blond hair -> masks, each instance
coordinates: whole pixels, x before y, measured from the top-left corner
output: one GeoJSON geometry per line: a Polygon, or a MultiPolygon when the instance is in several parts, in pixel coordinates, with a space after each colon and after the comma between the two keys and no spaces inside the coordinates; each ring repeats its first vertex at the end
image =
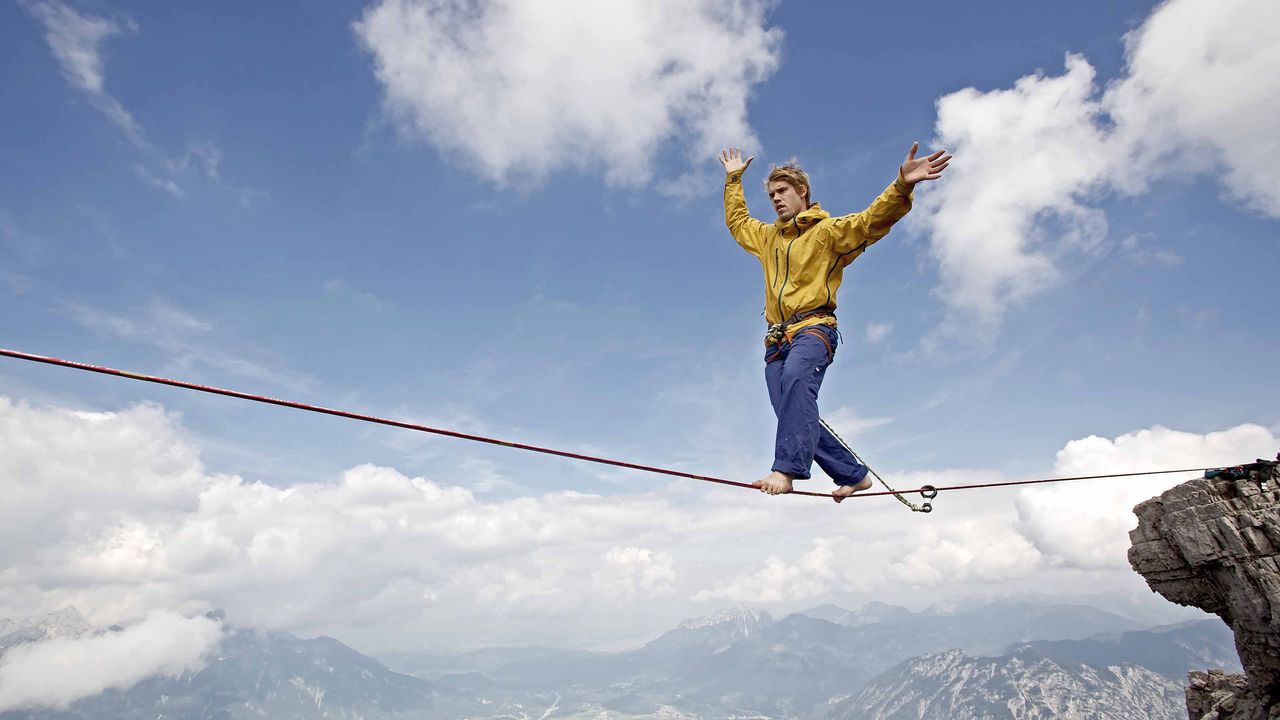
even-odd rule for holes
{"type": "Polygon", "coordinates": [[[765,181],[766,192],[770,184],[776,181],[782,181],[792,185],[803,198],[807,204],[811,204],[810,195],[810,184],[808,176],[803,170],[796,159],[792,158],[784,163],[773,165],[765,181]]]}

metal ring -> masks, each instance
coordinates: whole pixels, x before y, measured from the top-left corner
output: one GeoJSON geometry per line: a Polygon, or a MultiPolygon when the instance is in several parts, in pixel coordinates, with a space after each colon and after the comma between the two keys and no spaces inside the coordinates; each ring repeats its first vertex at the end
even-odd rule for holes
{"type": "Polygon", "coordinates": [[[923,485],[920,491],[921,495],[926,499],[932,499],[936,497],[939,491],[933,485],[923,485]]]}
{"type": "Polygon", "coordinates": [[[921,505],[920,511],[924,513],[932,513],[932,506],[930,502],[926,502],[921,505]]]}

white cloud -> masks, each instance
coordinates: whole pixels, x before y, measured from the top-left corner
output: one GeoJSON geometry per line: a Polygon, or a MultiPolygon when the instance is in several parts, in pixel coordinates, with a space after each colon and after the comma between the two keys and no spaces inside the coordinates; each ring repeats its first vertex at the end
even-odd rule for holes
{"type": "Polygon", "coordinates": [[[604,567],[596,573],[596,584],[605,595],[631,597],[641,595],[659,597],[670,594],[676,577],[671,554],[633,546],[613,548],[603,555],[604,567]]]}
{"type": "Polygon", "coordinates": [[[918,586],[935,587],[976,579],[986,583],[1030,576],[1040,567],[1041,553],[1026,539],[1011,528],[1003,526],[984,526],[976,522],[961,522],[948,527],[945,534],[931,528],[924,532],[917,547],[910,550],[891,570],[891,577],[918,586]]]}
{"type": "MultiPolygon", "coordinates": [[[[566,641],[569,632],[589,642],[618,637],[617,615],[627,613],[626,637],[660,631],[711,602],[753,602],[794,609],[793,603],[831,601],[853,606],[871,598],[920,607],[944,595],[1015,589],[1095,586],[1126,577],[1123,546],[1109,547],[1113,562],[1083,580],[1062,557],[1091,550],[1068,532],[1095,512],[1096,496],[1025,495],[1014,508],[1012,489],[942,493],[931,515],[913,514],[889,497],[856,498],[841,504],[804,497],[778,498],[680,480],[640,494],[595,495],[575,492],[481,498],[465,486],[473,473],[412,478],[390,468],[362,464],[332,478],[280,487],[208,471],[175,416],[152,404],[97,414],[0,401],[0,616],[27,616],[74,604],[96,624],[132,622],[160,609],[191,615],[221,607],[237,625],[335,635],[345,641],[379,647],[442,636],[464,643],[566,641]]],[[[1095,464],[1113,470],[1118,452],[1133,461],[1137,446],[1164,469],[1178,444],[1138,442],[1124,437],[1111,442],[1091,438],[1068,444],[1059,458],[1059,470],[1074,473],[1095,464]]],[[[885,475],[898,488],[1002,480],[996,472],[969,469],[885,475]]],[[[1274,447],[1274,437],[1255,428],[1202,437],[1203,454],[1238,458],[1251,442],[1274,447]]]]}
{"type": "Polygon", "coordinates": [[[135,164],[135,173],[144,183],[161,190],[176,198],[182,198],[186,197],[186,192],[170,177],[163,177],[157,174],[143,164],[135,164]]]}
{"type": "Polygon", "coordinates": [[[137,25],[129,18],[113,19],[80,13],[65,3],[53,0],[26,3],[27,10],[44,26],[46,40],[67,82],[86,97],[90,104],[119,129],[142,154],[144,162],[135,164],[135,173],[141,181],[179,199],[187,197],[187,192],[179,181],[187,182],[194,171],[204,176],[207,181],[231,194],[244,206],[264,196],[262,192],[228,183],[219,174],[221,151],[208,141],[190,141],[182,155],[169,157],[149,141],[143,128],[121,102],[106,91],[104,42],[115,35],[137,32],[137,25]]]}
{"type": "Polygon", "coordinates": [[[788,564],[775,555],[769,556],[759,570],[732,578],[716,587],[696,593],[692,598],[693,602],[778,603],[805,600],[821,596],[829,591],[831,582],[838,577],[833,567],[835,552],[830,539],[814,540],[813,547],[802,555],[795,564],[788,564]]]}
{"type": "Polygon", "coordinates": [[[668,549],[676,536],[705,541],[727,529],[766,526],[764,511],[729,503],[717,508],[685,509],[653,494],[616,499],[572,492],[480,502],[470,490],[367,465],[351,468],[336,481],[279,488],[207,472],[172,416],[149,404],[111,414],[34,408],[0,399],[0,528],[0,564],[12,573],[0,587],[0,606],[27,614],[72,604],[101,619],[134,618],[161,607],[193,612],[224,607],[239,624],[287,629],[328,627],[336,616],[355,625],[393,622],[412,627],[446,621],[455,616],[476,624],[484,614],[567,614],[589,608],[600,584],[646,597],[668,593],[675,577],[674,558],[668,549]]]}
{"type": "Polygon", "coordinates": [[[870,321],[866,325],[865,335],[868,343],[874,345],[878,344],[888,337],[893,329],[893,324],[870,321]]]}
{"type": "Polygon", "coordinates": [[[278,369],[272,361],[251,359],[256,350],[249,348],[230,349],[236,342],[225,333],[219,333],[219,325],[158,297],[141,306],[125,312],[116,312],[67,300],[61,301],[62,311],[74,322],[92,331],[158,349],[166,355],[167,367],[157,372],[187,374],[207,369],[270,383],[296,391],[309,392],[315,385],[311,378],[278,369]]]}
{"type": "Polygon", "coordinates": [[[0,482],[6,502],[0,504],[0,565],[13,566],[25,560],[38,563],[43,550],[69,542],[75,544],[90,542],[108,532],[119,516],[128,515],[141,521],[162,519],[175,512],[194,510],[195,494],[202,481],[195,451],[172,428],[173,419],[153,404],[135,407],[123,415],[35,409],[0,398],[0,482]],[[144,464],[134,464],[139,457],[148,459],[144,464]]]}
{"type": "Polygon", "coordinates": [[[374,60],[374,72],[385,88],[385,106],[407,136],[424,138],[458,162],[499,183],[541,179],[561,169],[602,170],[610,184],[633,185],[647,181],[658,154],[671,144],[700,164],[707,164],[722,144],[755,145],[745,112],[752,87],[770,75],[779,64],[781,32],[766,26],[767,0],[667,0],[603,3],[579,0],[551,5],[530,0],[486,0],[466,4],[436,0],[382,0],[369,7],[353,29],[374,60]]]}
{"type": "Polygon", "coordinates": [[[865,417],[856,412],[852,407],[842,406],[832,411],[824,412],[822,419],[830,425],[842,439],[851,443],[863,436],[870,431],[893,422],[891,418],[877,417],[865,417]]]}
{"type": "Polygon", "coordinates": [[[1223,0],[1211,3],[1177,0],[1162,4],[1143,25],[1125,37],[1128,76],[1108,88],[1104,102],[1116,125],[1116,135],[1131,165],[1117,168],[1113,183],[1121,191],[1149,180],[1201,171],[1218,172],[1231,197],[1266,215],[1280,218],[1280,72],[1280,44],[1275,42],[1273,30],[1280,22],[1280,4],[1267,0],[1223,0]]]}
{"type": "Polygon", "coordinates": [[[1174,252],[1164,249],[1153,243],[1153,236],[1147,233],[1129,235],[1122,241],[1121,245],[1126,255],[1138,263],[1144,265],[1158,264],[1168,266],[1174,266],[1181,265],[1184,261],[1183,257],[1174,252]]]}
{"type": "Polygon", "coordinates": [[[105,91],[104,60],[101,46],[106,39],[126,31],[136,31],[136,26],[130,21],[119,21],[79,14],[72,8],[60,2],[37,2],[28,6],[31,13],[44,24],[46,39],[67,81],[75,88],[83,92],[93,105],[140,147],[149,148],[139,125],[120,103],[105,91]]]}
{"type": "Polygon", "coordinates": [[[219,622],[203,617],[188,618],[171,612],[155,612],[135,625],[114,632],[77,638],[63,637],[12,647],[0,657],[0,712],[29,707],[66,707],[77,700],[97,694],[109,688],[126,689],[145,678],[157,675],[174,675],[203,668],[203,657],[217,645],[223,631],[219,622]]]}
{"type": "MultiPolygon", "coordinates": [[[[1136,527],[1133,506],[1192,476],[1166,475],[1079,481],[1023,491],[1015,498],[1023,535],[1054,563],[1080,568],[1127,567],[1128,531],[1136,527]]],[[[1071,441],[1058,453],[1055,475],[1070,476],[1229,465],[1269,456],[1278,444],[1275,434],[1258,425],[1247,424],[1219,432],[1197,434],[1156,427],[1119,436],[1113,440],[1096,436],[1071,441]]]]}
{"type": "Polygon", "coordinates": [[[1096,204],[1101,193],[1140,193],[1156,181],[1206,172],[1218,173],[1232,198],[1257,211],[1280,218],[1280,72],[1280,48],[1269,32],[1280,20],[1280,5],[1266,0],[1230,0],[1218,3],[1172,0],[1159,6],[1141,26],[1126,37],[1126,72],[1099,96],[1093,67],[1081,56],[1068,54],[1065,74],[1024,76],[1010,89],[982,92],[969,87],[938,100],[937,141],[957,155],[946,178],[921,196],[917,218],[931,233],[931,251],[944,279],[937,291],[951,313],[943,332],[991,334],[1011,307],[1063,281],[1064,268],[1096,252],[1105,238],[1108,223],[1096,204]]]}
{"type": "Polygon", "coordinates": [[[979,321],[979,330],[991,333],[1010,303],[1016,303],[1060,281],[1057,259],[1064,254],[1093,249],[1106,233],[1105,218],[1077,199],[1100,184],[1113,161],[1097,123],[1100,108],[1094,99],[1094,70],[1081,56],[1067,57],[1067,72],[1059,77],[1031,76],[1020,79],[1013,89],[982,93],[970,88],[939,99],[937,129],[941,144],[957,155],[946,177],[921,198],[922,217],[932,234],[931,251],[945,278],[938,292],[948,307],[965,318],[979,321]],[[1053,236],[1036,222],[1049,217],[1061,224],[1062,237],[1053,236]]]}

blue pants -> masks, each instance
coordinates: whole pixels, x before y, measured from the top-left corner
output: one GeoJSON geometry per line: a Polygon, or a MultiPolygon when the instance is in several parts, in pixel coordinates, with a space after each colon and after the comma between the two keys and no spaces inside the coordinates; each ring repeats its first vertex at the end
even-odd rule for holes
{"type": "Polygon", "coordinates": [[[864,480],[868,470],[820,419],[817,401],[820,387],[827,368],[833,360],[838,338],[835,328],[825,325],[805,327],[794,335],[791,341],[783,340],[766,348],[765,377],[771,402],[778,420],[773,470],[791,475],[797,479],[809,479],[813,460],[839,485],[854,485],[864,480]]]}

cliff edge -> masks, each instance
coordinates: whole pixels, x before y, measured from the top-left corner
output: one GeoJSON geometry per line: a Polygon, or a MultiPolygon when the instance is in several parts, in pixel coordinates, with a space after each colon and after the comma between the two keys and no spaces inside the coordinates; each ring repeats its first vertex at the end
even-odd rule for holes
{"type": "Polygon", "coordinates": [[[1131,567],[1145,578],[1152,590],[1174,603],[1202,608],[1221,617],[1232,628],[1244,675],[1228,675],[1219,670],[1191,673],[1186,697],[1190,720],[1280,720],[1280,470],[1280,463],[1260,460],[1249,465],[1206,473],[1206,477],[1188,481],[1134,507],[1139,526],[1130,532],[1131,546],[1128,556],[1131,567]]]}

